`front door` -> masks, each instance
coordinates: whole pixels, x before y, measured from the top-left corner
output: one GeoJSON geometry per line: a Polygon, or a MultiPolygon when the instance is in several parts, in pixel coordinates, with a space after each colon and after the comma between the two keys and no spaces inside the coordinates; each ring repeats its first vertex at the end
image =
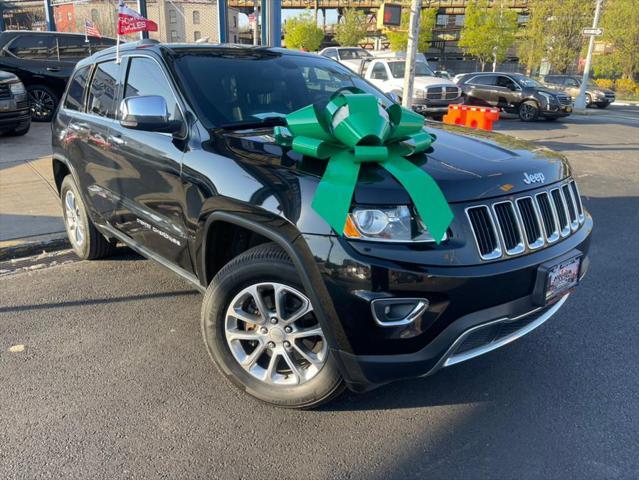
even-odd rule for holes
{"type": "Polygon", "coordinates": [[[496,79],[496,75],[479,75],[471,79],[470,79],[465,88],[468,101],[469,104],[474,105],[484,105],[493,106],[493,91],[495,87],[496,79]]]}
{"type": "MultiPolygon", "coordinates": [[[[112,220],[114,226],[140,244],[172,263],[188,271],[193,271],[188,249],[187,235],[184,223],[183,186],[181,180],[181,166],[184,144],[169,134],[136,130],[123,127],[118,122],[112,135],[115,155],[120,167],[116,179],[117,203],[112,220]]],[[[154,95],[163,97],[166,101],[171,120],[184,120],[174,91],[164,70],[156,60],[147,56],[130,56],[124,58],[122,64],[126,71],[122,98],[154,95]]]]}

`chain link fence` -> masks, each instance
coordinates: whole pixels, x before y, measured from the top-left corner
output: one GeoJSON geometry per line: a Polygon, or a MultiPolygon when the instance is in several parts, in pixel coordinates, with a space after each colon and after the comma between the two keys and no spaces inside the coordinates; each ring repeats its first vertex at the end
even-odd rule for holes
{"type": "MultiPolygon", "coordinates": [[[[169,43],[200,42],[217,42],[219,38],[217,6],[217,2],[212,0],[147,0],[147,17],[158,25],[158,31],[149,33],[150,38],[169,43]]],[[[85,33],[86,22],[90,21],[104,37],[116,38],[117,32],[117,0],[53,0],[53,9],[57,32],[68,32],[85,33]]],[[[226,41],[237,43],[239,34],[239,12],[230,8],[227,14],[229,34],[226,41]]],[[[136,1],[126,1],[127,6],[137,11],[139,6],[136,1]]],[[[139,35],[130,35],[122,39],[131,41],[139,39],[139,35]]]]}

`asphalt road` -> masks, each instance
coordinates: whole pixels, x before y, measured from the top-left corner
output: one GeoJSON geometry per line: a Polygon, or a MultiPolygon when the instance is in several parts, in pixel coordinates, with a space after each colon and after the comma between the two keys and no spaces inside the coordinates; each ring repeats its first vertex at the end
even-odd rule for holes
{"type": "Polygon", "coordinates": [[[637,321],[639,317],[639,250],[636,246],[639,221],[639,117],[637,109],[612,109],[550,123],[523,124],[515,120],[500,121],[499,129],[562,151],[571,158],[587,207],[595,218],[590,273],[554,319],[518,342],[466,364],[451,367],[430,378],[393,384],[365,395],[350,394],[315,412],[284,411],[261,404],[232,388],[211,365],[200,337],[199,316],[201,296],[171,273],[124,250],[120,256],[101,262],[77,262],[68,254],[0,265],[0,478],[191,478],[322,479],[330,478],[511,479],[633,479],[639,477],[639,349],[637,345],[637,321]]]}

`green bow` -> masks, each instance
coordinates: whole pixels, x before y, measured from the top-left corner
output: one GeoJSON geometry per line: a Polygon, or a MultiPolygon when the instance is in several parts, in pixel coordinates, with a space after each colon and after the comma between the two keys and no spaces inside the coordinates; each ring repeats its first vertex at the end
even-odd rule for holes
{"type": "Polygon", "coordinates": [[[434,140],[434,136],[423,130],[423,117],[394,103],[385,109],[375,96],[358,91],[341,91],[334,95],[322,111],[313,104],[286,115],[287,127],[275,127],[275,139],[282,145],[289,146],[295,151],[311,157],[329,160],[324,174],[316,190],[312,206],[339,235],[343,232],[350,207],[354,189],[357,182],[361,163],[374,162],[379,164],[393,175],[406,190],[410,196],[420,217],[437,243],[441,241],[453,218],[453,214],[441,190],[432,177],[405,157],[424,152],[434,140]]]}

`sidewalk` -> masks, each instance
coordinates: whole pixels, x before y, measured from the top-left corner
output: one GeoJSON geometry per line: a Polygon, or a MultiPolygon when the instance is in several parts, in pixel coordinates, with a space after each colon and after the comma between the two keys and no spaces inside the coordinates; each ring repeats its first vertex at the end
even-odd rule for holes
{"type": "Polygon", "coordinates": [[[0,259],[30,254],[66,245],[66,235],[59,201],[51,168],[51,132],[49,123],[34,123],[28,134],[22,137],[12,137],[0,136],[0,259]]]}

